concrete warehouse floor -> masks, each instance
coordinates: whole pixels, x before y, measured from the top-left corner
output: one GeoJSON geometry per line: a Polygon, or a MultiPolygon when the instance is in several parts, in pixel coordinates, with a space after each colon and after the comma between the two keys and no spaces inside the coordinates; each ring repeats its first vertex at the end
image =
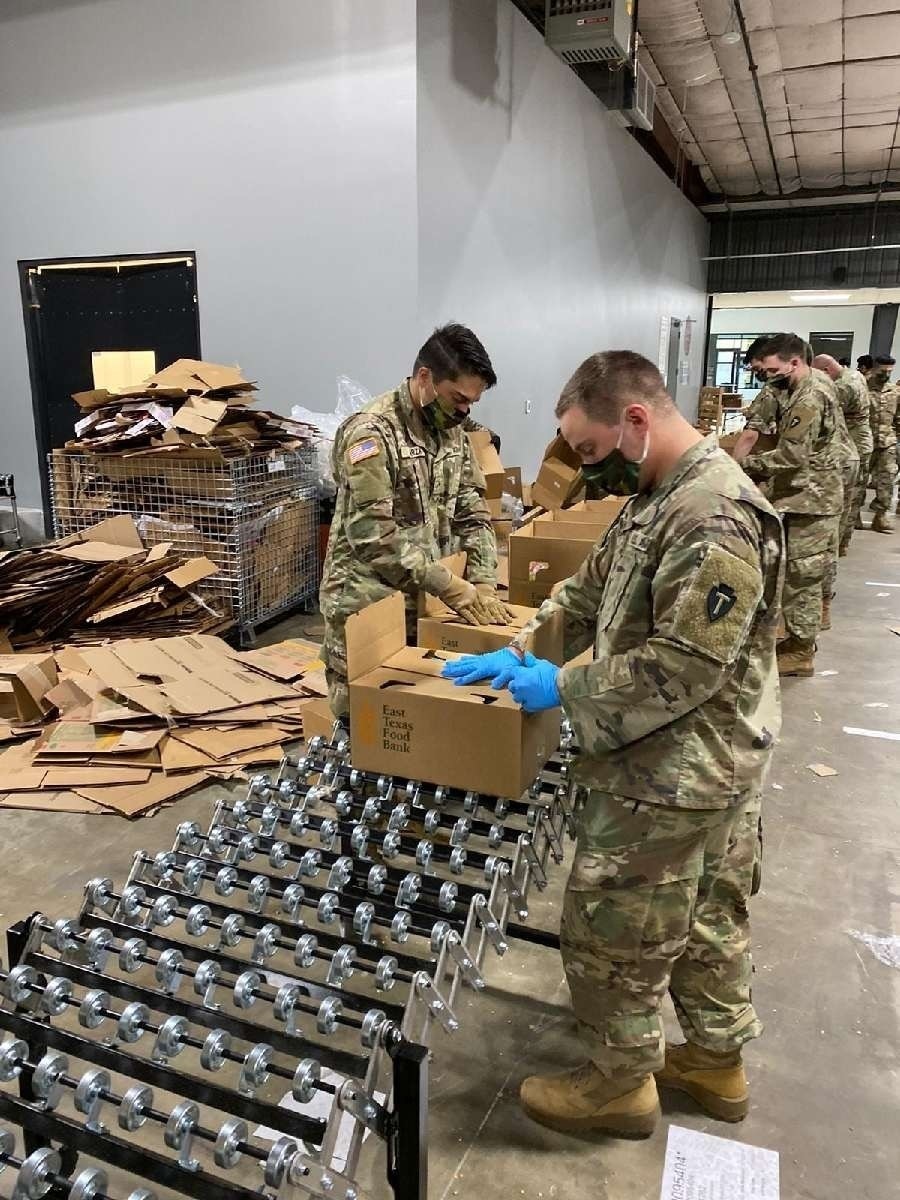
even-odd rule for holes
{"type": "MultiPolygon", "coordinates": [[[[815,679],[789,681],[784,690],[785,723],[765,801],[766,851],[763,891],[753,904],[756,1002],[768,1032],[746,1052],[752,1087],[752,1111],[743,1125],[731,1127],[706,1119],[687,1098],[663,1097],[664,1121],[649,1142],[557,1135],[529,1122],[516,1106],[516,1088],[523,1075],[579,1062],[560,963],[554,952],[514,943],[504,959],[488,958],[489,990],[461,1004],[462,1029],[451,1038],[435,1031],[431,1082],[430,1195],[437,1199],[483,1200],[487,1196],[608,1200],[657,1200],[670,1121],[779,1151],[783,1200],[886,1200],[898,1190],[897,1132],[900,1127],[900,972],[880,962],[850,931],[886,935],[900,933],[900,791],[897,786],[900,743],[846,735],[844,725],[900,732],[900,638],[888,630],[900,624],[900,540],[859,531],[841,569],[833,632],[823,635],[815,679]],[[806,766],[822,762],[839,774],[819,779],[806,766]]],[[[58,917],[76,912],[85,878],[101,873],[122,881],[134,850],[169,848],[177,822],[193,818],[206,826],[217,787],[209,787],[150,818],[130,823],[120,819],[0,811],[0,926],[38,909],[58,917]]],[[[390,1195],[383,1180],[383,1154],[368,1140],[360,1182],[373,1199],[390,1195]]],[[[557,869],[551,889],[532,903],[532,919],[551,927],[558,918],[564,869],[557,869]]],[[[316,618],[299,618],[267,632],[266,641],[320,628],[316,618]]]]}

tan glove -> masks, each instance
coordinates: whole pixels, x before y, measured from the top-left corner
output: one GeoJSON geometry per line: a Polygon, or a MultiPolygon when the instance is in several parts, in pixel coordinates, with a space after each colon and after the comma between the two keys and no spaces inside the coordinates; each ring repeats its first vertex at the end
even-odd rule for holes
{"type": "Polygon", "coordinates": [[[471,625],[484,625],[493,623],[493,618],[484,603],[475,586],[467,581],[451,573],[448,581],[438,594],[443,603],[455,611],[462,620],[471,625]]]}
{"type": "Polygon", "coordinates": [[[491,623],[504,625],[509,624],[515,619],[516,615],[498,596],[494,584],[486,583],[480,583],[475,586],[485,610],[492,614],[491,623]]]}

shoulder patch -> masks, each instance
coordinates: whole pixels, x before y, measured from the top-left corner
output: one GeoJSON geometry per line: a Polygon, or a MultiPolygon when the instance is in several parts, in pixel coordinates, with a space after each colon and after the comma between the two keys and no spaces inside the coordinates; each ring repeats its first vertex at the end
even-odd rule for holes
{"type": "Polygon", "coordinates": [[[739,652],[763,593],[763,583],[760,569],[717,545],[711,545],[677,600],[672,631],[676,640],[724,665],[733,662],[739,652]]]}
{"type": "Polygon", "coordinates": [[[381,449],[380,444],[376,439],[371,437],[358,442],[350,447],[347,453],[348,460],[351,465],[355,465],[367,459],[375,456],[379,454],[381,449]]]}

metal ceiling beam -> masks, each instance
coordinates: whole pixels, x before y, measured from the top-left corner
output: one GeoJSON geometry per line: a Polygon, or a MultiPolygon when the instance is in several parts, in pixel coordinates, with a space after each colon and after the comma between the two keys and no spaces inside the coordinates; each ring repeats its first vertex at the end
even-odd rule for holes
{"type": "Polygon", "coordinates": [[[762,94],[758,79],[758,67],[755,61],[750,43],[745,19],[742,7],[741,0],[734,0],[734,10],[737,18],[749,69],[755,92],[763,126],[779,196],[784,196],[784,190],[779,170],[762,94]]]}

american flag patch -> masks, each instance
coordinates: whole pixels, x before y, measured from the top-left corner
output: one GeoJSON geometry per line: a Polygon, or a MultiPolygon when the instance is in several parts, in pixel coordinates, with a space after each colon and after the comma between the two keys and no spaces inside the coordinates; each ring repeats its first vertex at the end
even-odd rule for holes
{"type": "Polygon", "coordinates": [[[350,464],[354,465],[378,454],[380,448],[376,439],[369,438],[355,444],[349,449],[348,458],[350,464]]]}

